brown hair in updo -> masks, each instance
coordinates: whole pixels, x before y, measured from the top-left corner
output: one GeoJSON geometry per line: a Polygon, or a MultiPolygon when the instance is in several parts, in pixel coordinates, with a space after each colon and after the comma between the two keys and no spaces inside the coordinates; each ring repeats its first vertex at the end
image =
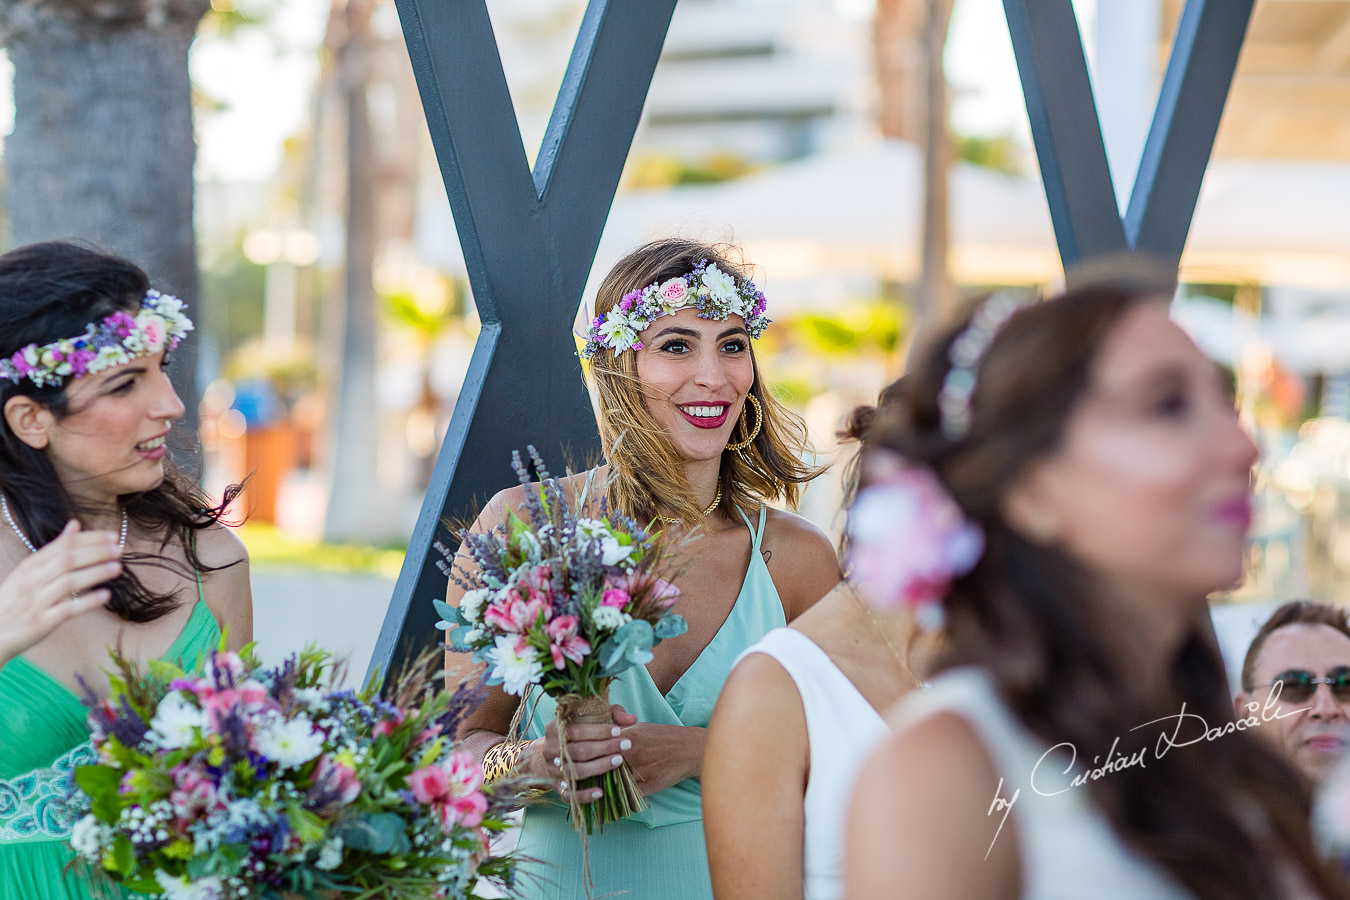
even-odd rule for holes
{"type": "MultiPolygon", "coordinates": [[[[1080,281],[1065,293],[1020,311],[997,333],[979,365],[968,434],[953,441],[940,428],[938,396],[949,369],[948,348],[970,321],[969,313],[926,346],[865,429],[865,446],[884,448],[932,468],[955,500],[986,534],[987,550],[972,572],[956,581],[946,600],[946,650],[934,669],[975,664],[988,672],[1017,718],[1047,744],[1072,743],[1080,763],[1105,755],[1119,736],[1118,756],[1129,755],[1135,741],[1156,741],[1156,732],[1131,731],[1143,723],[1178,714],[1182,704],[1214,726],[1233,719],[1223,661],[1200,621],[1168,664],[1168,697],[1147,696],[1117,662],[1117,638],[1110,629],[1111,616],[1092,573],[1066,552],[1027,541],[1007,525],[999,511],[1007,493],[1027,467],[1055,449],[1090,383],[1093,363],[1107,335],[1131,308],[1171,296],[1172,285],[1144,278],[1120,277],[1080,281]]],[[[1280,867],[1292,868],[1323,897],[1349,897],[1345,884],[1318,859],[1309,830],[1310,794],[1296,773],[1271,749],[1244,731],[1163,755],[1087,783],[1086,788],[1122,839],[1204,900],[1263,900],[1276,895],[1280,867]]]]}
{"type": "MultiPolygon", "coordinates": [[[[604,347],[591,358],[589,366],[599,397],[599,430],[606,459],[610,467],[609,499],[612,506],[646,524],[663,510],[687,522],[697,521],[703,513],[683,472],[684,459],[647,409],[637,371],[636,350],[617,355],[604,347]]],[[[778,500],[795,509],[802,485],[823,471],[802,461],[809,451],[807,426],[766,389],[751,345],[754,378],[750,392],[761,404],[763,423],[759,435],[741,452],[723,452],[720,476],[723,496],[719,509],[734,519],[737,509],[750,510],[778,500]]],[[[593,316],[603,317],[626,293],[690,273],[701,260],[715,264],[741,284],[749,278],[746,264],[732,259],[733,247],[668,237],[642,246],[623,257],[610,271],[597,290],[593,316]]],[[[742,441],[753,426],[753,413],[748,402],[731,440],[742,441]]]]}

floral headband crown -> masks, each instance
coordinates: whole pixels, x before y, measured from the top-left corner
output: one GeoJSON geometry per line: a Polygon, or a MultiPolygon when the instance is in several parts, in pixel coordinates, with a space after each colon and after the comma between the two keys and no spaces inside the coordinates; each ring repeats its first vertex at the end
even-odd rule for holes
{"type": "Polygon", "coordinates": [[[67,379],[77,379],[164,349],[174,350],[194,325],[183,310],[185,305],[179,298],[150,289],[141,302],[141,309],[134,317],[128,312],[119,310],[98,323],[91,323],[81,335],[40,346],[34,343],[20,349],[8,358],[0,358],[0,377],[17,384],[27,377],[38,387],[63,385],[67,379]]]}
{"type": "Polygon", "coordinates": [[[758,339],[771,320],[763,315],[768,304],[764,295],[749,279],[738,285],[734,277],[704,259],[690,273],[628,293],[608,313],[593,320],[579,357],[588,360],[605,347],[611,349],[616,356],[629,349],[642,350],[640,334],[657,319],[685,308],[698,308],[700,318],[722,321],[733,315],[742,317],[750,337],[758,339]]]}

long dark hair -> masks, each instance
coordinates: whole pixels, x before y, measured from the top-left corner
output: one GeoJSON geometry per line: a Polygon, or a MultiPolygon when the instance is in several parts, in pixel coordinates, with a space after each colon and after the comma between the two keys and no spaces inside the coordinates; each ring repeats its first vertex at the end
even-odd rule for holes
{"type": "MultiPolygon", "coordinates": [[[[1171,295],[1167,284],[1119,277],[1087,282],[1017,314],[995,338],[980,366],[968,435],[953,441],[941,432],[937,399],[949,367],[949,346],[969,321],[968,314],[927,345],[866,427],[865,445],[884,447],[932,468],[959,504],[985,531],[988,548],[974,570],[956,582],[946,600],[947,642],[935,670],[966,664],[984,668],[1019,721],[1048,744],[1072,743],[1081,761],[1104,757],[1119,736],[1118,755],[1130,755],[1130,741],[1157,740],[1134,727],[1188,710],[1215,727],[1234,718],[1222,659],[1212,638],[1199,621],[1169,663],[1167,697],[1147,696],[1117,661],[1109,611],[1092,574],[1065,552],[1026,540],[1004,522],[999,508],[1008,490],[1028,465],[1054,449],[1089,383],[1090,368],[1104,339],[1123,315],[1139,303],[1171,295]]],[[[1125,842],[1172,874],[1198,898],[1260,900],[1276,895],[1281,874],[1296,873],[1324,897],[1349,897],[1350,889],[1317,857],[1309,827],[1311,800],[1308,786],[1276,752],[1243,731],[1164,755],[1086,783],[1093,799],[1125,842]]]]}
{"type": "MultiPolygon", "coordinates": [[[[0,357],[7,357],[31,343],[41,345],[82,334],[88,325],[121,310],[135,314],[151,283],[146,273],[130,261],[87,246],[57,241],[25,245],[0,256],[0,357]]],[[[149,590],[135,573],[135,563],[169,569],[188,578],[225,567],[206,566],[197,554],[195,532],[217,523],[240,489],[236,485],[227,490],[222,503],[216,505],[166,457],[164,482],[152,490],[120,497],[119,504],[138,529],[161,539],[161,552],[175,541],[182,547],[189,570],[163,554],[128,554],[122,574],[106,585],[112,592],[108,607],[127,622],[149,622],[171,612],[181,602],[177,592],[161,594],[149,590]]],[[[57,475],[47,455],[21,441],[0,416],[0,486],[17,523],[34,545],[40,547],[55,538],[67,521],[82,512],[57,475]]],[[[0,378],[0,408],[16,394],[33,398],[60,420],[72,414],[64,385],[36,386],[26,378],[16,384],[0,378]]]]}

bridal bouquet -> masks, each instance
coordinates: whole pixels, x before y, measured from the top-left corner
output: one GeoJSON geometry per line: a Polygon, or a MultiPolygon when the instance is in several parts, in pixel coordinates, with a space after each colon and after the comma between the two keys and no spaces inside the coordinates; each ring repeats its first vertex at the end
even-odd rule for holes
{"type": "MultiPolygon", "coordinates": [[[[486,664],[485,681],[522,698],[535,686],[556,699],[563,771],[572,771],[564,725],[577,722],[612,722],[608,693],[611,680],[627,669],[651,661],[653,645],[686,632],[686,620],[671,611],[680,591],[660,574],[663,558],[654,538],[630,519],[610,510],[602,497],[595,516],[586,516],[592,485],[588,478],[570,503],[558,481],[551,477],[532,446],[527,449],[542,481],[534,485],[518,453],[513,454],[513,467],[526,490],[525,519],[511,512],[505,525],[484,533],[460,531],[461,547],[455,556],[438,543],[437,547],[451,561],[441,568],[467,591],[457,609],[437,600],[451,649],[473,653],[476,661],[486,664]]],[[[599,799],[583,805],[571,800],[574,827],[587,832],[647,807],[626,762],[617,769],[579,783],[578,789],[601,787],[599,799]]]]}
{"type": "Polygon", "coordinates": [[[513,860],[489,854],[489,837],[504,830],[502,802],[482,786],[482,772],[472,755],[452,742],[458,726],[477,701],[468,690],[436,691],[428,687],[437,667],[429,657],[412,667],[385,701],[370,687],[360,693],[333,689],[336,667],[328,653],[309,649],[274,669],[261,668],[248,653],[215,652],[198,678],[157,660],[145,677],[114,653],[117,672],[108,701],[87,696],[97,763],[76,768],[71,804],[84,813],[70,837],[79,861],[97,883],[173,900],[276,900],[289,895],[421,900],[425,898],[474,898],[479,879],[503,889],[514,881],[513,860]]]}

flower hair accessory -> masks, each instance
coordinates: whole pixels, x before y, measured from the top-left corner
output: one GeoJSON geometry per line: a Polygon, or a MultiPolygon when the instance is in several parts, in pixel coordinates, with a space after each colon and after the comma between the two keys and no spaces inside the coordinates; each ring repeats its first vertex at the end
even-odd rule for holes
{"type": "Polygon", "coordinates": [[[938,396],[940,427],[943,434],[950,440],[959,440],[968,435],[971,427],[971,398],[977,382],[978,367],[997,334],[1012,316],[1029,303],[1004,293],[995,293],[982,303],[965,328],[951,343],[948,354],[950,365],[938,396]]]}
{"type": "Polygon", "coordinates": [[[164,349],[173,350],[194,326],[183,310],[185,305],[179,298],[150,289],[141,302],[141,309],[134,317],[128,312],[119,310],[98,323],[91,323],[83,334],[44,345],[30,344],[7,358],[0,358],[0,377],[17,384],[27,377],[37,386],[60,386],[68,379],[77,379],[164,349]]]}
{"type": "Polygon", "coordinates": [[[906,463],[881,481],[861,490],[848,515],[849,566],[867,600],[877,608],[910,608],[920,629],[933,630],[942,625],[941,602],[955,579],[971,571],[982,555],[985,547],[983,531],[963,513],[929,468],[906,463]]]}
{"type": "Polygon", "coordinates": [[[751,337],[757,339],[771,321],[764,314],[768,303],[764,295],[749,279],[738,285],[734,277],[703,259],[691,273],[629,292],[609,312],[592,320],[584,347],[578,352],[582,359],[589,359],[604,348],[612,349],[616,356],[629,349],[643,349],[639,334],[659,318],[686,308],[698,308],[700,318],[721,321],[735,315],[741,316],[751,337]]]}

